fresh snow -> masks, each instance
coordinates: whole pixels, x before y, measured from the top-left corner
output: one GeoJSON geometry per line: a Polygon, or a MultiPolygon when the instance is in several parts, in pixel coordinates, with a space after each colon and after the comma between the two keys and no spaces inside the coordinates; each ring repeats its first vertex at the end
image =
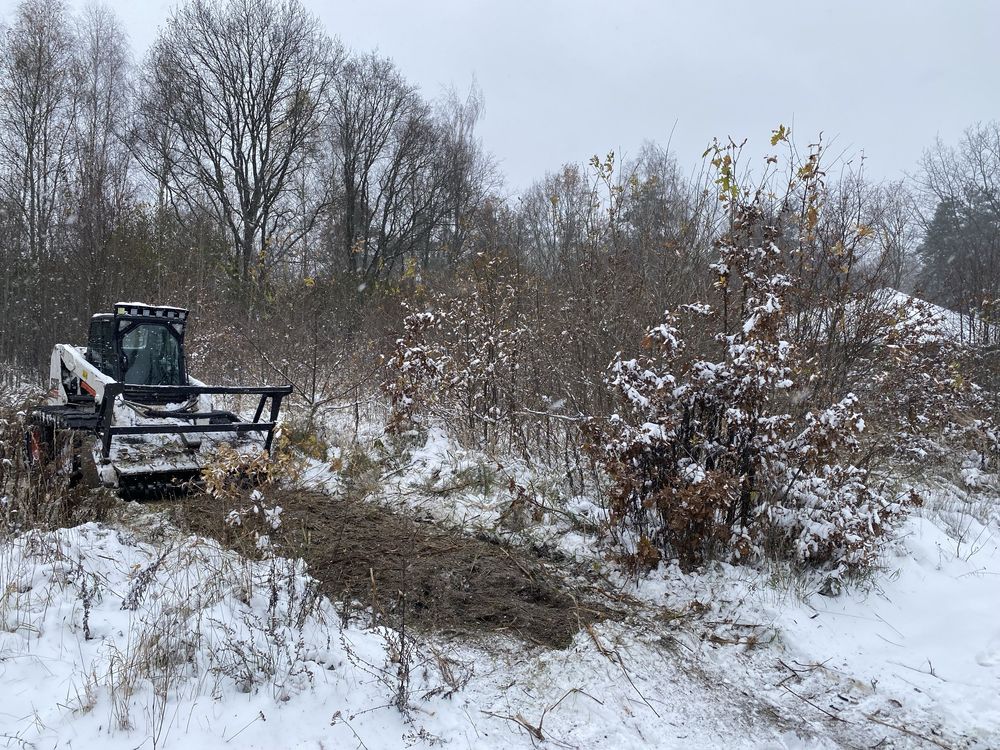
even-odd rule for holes
{"type": "Polygon", "coordinates": [[[721,564],[687,577],[670,568],[639,584],[641,598],[675,609],[704,611],[703,622],[717,624],[706,636],[716,647],[697,646],[707,662],[731,673],[734,669],[786,711],[802,713],[818,730],[834,717],[846,737],[863,737],[880,728],[898,746],[1000,748],[1000,536],[977,524],[967,542],[960,543],[929,518],[915,517],[906,522],[892,557],[874,580],[832,596],[789,588],[803,581],[776,582],[754,572],[721,564]]]}
{"type": "Polygon", "coordinates": [[[918,304],[930,315],[934,329],[943,336],[958,342],[992,344],[1000,343],[1000,327],[983,323],[960,313],[912,296],[891,288],[884,288],[874,292],[880,303],[888,307],[902,307],[918,304]]]}
{"type": "Polygon", "coordinates": [[[623,624],[598,626],[564,651],[533,649],[507,642],[477,645],[424,642],[409,644],[411,680],[403,711],[395,707],[399,636],[392,631],[343,621],[330,601],[310,599],[310,581],[301,564],[279,559],[251,562],[204,539],[174,536],[160,528],[140,537],[125,529],[89,524],[77,528],[24,534],[4,547],[0,563],[3,598],[0,647],[4,700],[0,709],[0,737],[15,746],[85,748],[188,747],[303,748],[449,746],[502,749],[534,746],[541,736],[554,747],[771,748],[834,747],[825,741],[801,739],[793,725],[775,724],[766,705],[733,693],[701,671],[694,660],[676,653],[661,633],[623,624]]]}
{"type": "Polygon", "coordinates": [[[907,524],[897,558],[888,562],[893,569],[891,577],[869,591],[832,598],[813,595],[800,607],[780,607],[773,610],[774,622],[796,659],[822,663],[873,687],[872,694],[887,694],[939,720],[947,728],[979,740],[981,747],[995,746],[1000,740],[1000,539],[990,533],[973,545],[959,544],[928,519],[914,518],[907,524]]]}
{"type": "MultiPolygon", "coordinates": [[[[827,597],[809,577],[716,564],[688,574],[666,565],[640,581],[623,577],[607,561],[594,527],[604,520],[604,509],[589,496],[561,497],[541,520],[516,529],[498,525],[510,494],[468,480],[479,471],[494,470],[493,484],[520,483],[542,499],[557,493],[544,468],[505,459],[503,471],[485,454],[461,448],[433,428],[426,442],[408,453],[398,466],[386,466],[375,501],[472,531],[489,531],[519,544],[547,549],[578,565],[589,565],[633,604],[627,621],[598,623],[561,652],[497,638],[475,642],[422,635],[406,642],[411,677],[401,710],[397,705],[400,634],[372,624],[367,616],[344,621],[342,605],[317,596],[303,563],[276,558],[252,562],[205,539],[182,535],[157,516],[130,509],[126,524],[27,533],[0,546],[0,746],[88,748],[387,748],[443,746],[461,748],[728,748],[758,750],[853,747],[986,749],[1000,747],[1000,535],[995,478],[972,460],[960,475],[976,503],[941,500],[909,520],[873,578],[827,597]]],[[[313,460],[309,480],[335,497],[343,490],[340,474],[313,460]]]]}
{"type": "Polygon", "coordinates": [[[1000,739],[1000,628],[1000,551],[995,537],[981,535],[975,545],[960,545],[930,521],[918,517],[908,525],[891,574],[877,587],[836,596],[779,594],[743,570],[722,566],[692,577],[668,574],[644,582],[632,593],[667,612],[703,607],[708,613],[693,621],[657,621],[655,611],[638,605],[634,623],[606,623],[580,635],[566,651],[531,649],[504,640],[480,645],[427,640],[411,644],[411,683],[405,711],[395,708],[398,634],[355,621],[344,624],[335,606],[323,598],[310,607],[310,581],[301,564],[280,559],[251,562],[204,539],[177,536],[160,528],[141,533],[91,524],[51,533],[29,532],[5,547],[0,558],[0,662],[4,684],[0,736],[28,747],[359,747],[448,746],[486,748],[532,747],[539,741],[525,726],[536,727],[552,747],[772,748],[841,747],[888,737],[891,747],[923,747],[926,743],[879,722],[939,740],[944,747],[996,747],[1000,739]]]}

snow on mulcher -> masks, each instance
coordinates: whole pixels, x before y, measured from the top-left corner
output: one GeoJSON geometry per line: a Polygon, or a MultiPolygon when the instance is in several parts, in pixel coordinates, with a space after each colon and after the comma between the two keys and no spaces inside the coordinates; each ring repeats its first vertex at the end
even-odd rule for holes
{"type": "Polygon", "coordinates": [[[25,442],[30,461],[56,460],[59,470],[128,491],[182,484],[198,475],[218,444],[229,444],[241,452],[269,451],[282,399],[291,392],[291,386],[237,387],[208,386],[187,374],[184,351],[184,336],[188,313],[185,309],[134,303],[116,303],[113,313],[97,314],[91,318],[87,347],[57,344],[52,352],[47,403],[32,411],[25,442]],[[231,411],[215,408],[212,395],[249,394],[260,396],[252,421],[245,421],[231,411]],[[270,400],[267,418],[261,420],[270,400]]]}

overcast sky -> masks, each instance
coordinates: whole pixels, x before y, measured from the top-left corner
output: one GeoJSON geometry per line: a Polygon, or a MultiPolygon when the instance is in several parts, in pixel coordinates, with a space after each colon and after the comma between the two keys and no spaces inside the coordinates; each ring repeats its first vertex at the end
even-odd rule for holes
{"type": "MultiPolygon", "coordinates": [[[[669,2],[648,0],[531,0],[357,0],[350,2],[302,0],[349,49],[378,51],[394,59],[404,74],[432,99],[451,83],[464,90],[475,79],[485,95],[486,109],[480,132],[485,146],[496,156],[514,193],[566,162],[586,160],[595,153],[635,154],[644,140],[669,141],[681,164],[694,170],[712,136],[744,138],[762,144],[777,123],[792,124],[796,141],[805,146],[821,131],[837,152],[858,155],[863,149],[868,175],[889,180],[914,170],[921,153],[937,136],[954,143],[969,124],[1000,118],[1000,4],[995,0],[837,0],[829,3],[798,0],[669,2]]],[[[141,58],[174,2],[111,0],[141,58]]],[[[3,17],[9,18],[16,2],[0,0],[3,17]]]]}

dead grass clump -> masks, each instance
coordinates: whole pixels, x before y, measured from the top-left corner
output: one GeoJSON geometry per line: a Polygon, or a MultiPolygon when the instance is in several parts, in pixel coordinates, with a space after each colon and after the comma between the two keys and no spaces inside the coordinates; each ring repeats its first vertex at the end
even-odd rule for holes
{"type": "Polygon", "coordinates": [[[79,454],[89,449],[88,441],[81,434],[67,434],[58,436],[54,454],[69,457],[64,461],[55,459],[41,463],[29,463],[25,447],[26,409],[16,410],[10,407],[0,407],[0,534],[20,533],[32,529],[46,530],[74,526],[92,521],[105,522],[112,520],[122,505],[114,492],[101,488],[93,488],[65,468],[74,451],[79,454]]]}
{"type": "Polygon", "coordinates": [[[319,461],[326,461],[330,446],[320,435],[315,424],[309,420],[293,419],[282,424],[281,431],[289,446],[299,451],[304,455],[319,461]]]}

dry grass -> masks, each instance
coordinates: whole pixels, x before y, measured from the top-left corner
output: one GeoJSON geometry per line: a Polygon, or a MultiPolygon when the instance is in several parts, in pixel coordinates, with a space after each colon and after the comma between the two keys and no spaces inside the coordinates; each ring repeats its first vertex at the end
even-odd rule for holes
{"type": "Polygon", "coordinates": [[[111,491],[72,483],[70,478],[60,473],[58,463],[54,461],[43,465],[32,465],[27,460],[24,447],[25,424],[25,410],[0,405],[0,535],[18,533],[33,529],[47,530],[74,526],[91,521],[106,522],[113,520],[121,510],[121,500],[111,491]]]}

